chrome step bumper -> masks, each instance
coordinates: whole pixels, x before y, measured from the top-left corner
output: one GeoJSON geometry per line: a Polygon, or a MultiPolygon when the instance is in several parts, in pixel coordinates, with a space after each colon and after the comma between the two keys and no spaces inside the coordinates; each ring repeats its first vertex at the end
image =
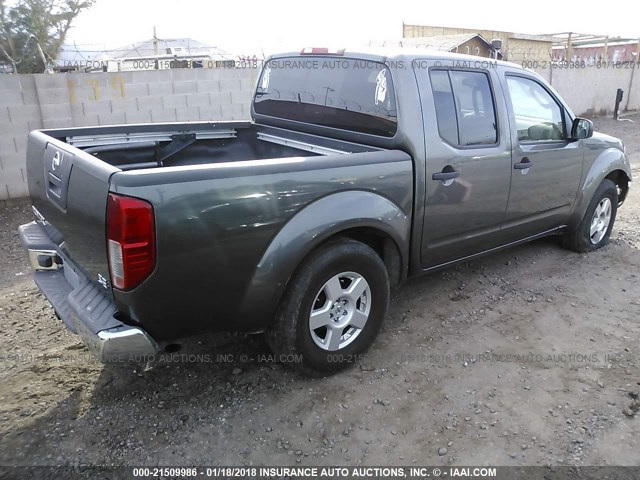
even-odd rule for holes
{"type": "Polygon", "coordinates": [[[143,358],[155,355],[160,349],[153,338],[142,329],[124,324],[116,318],[117,309],[114,303],[94,284],[86,279],[82,273],[67,259],[61,251],[49,238],[37,221],[19,227],[19,236],[23,247],[27,250],[33,273],[34,281],[70,331],[79,335],[95,356],[102,362],[121,362],[132,360],[139,361],[143,358]]]}

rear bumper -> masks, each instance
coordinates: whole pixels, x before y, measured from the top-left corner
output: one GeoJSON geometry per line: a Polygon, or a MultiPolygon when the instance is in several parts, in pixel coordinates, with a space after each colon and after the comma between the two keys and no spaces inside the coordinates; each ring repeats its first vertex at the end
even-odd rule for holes
{"type": "Polygon", "coordinates": [[[124,324],[116,318],[117,309],[114,303],[106,297],[98,287],[87,279],[65,256],[61,249],[56,246],[36,221],[19,227],[19,236],[23,247],[27,250],[33,273],[34,281],[70,331],[79,335],[95,356],[102,362],[121,362],[131,360],[139,361],[141,358],[155,355],[159,349],[158,344],[142,329],[124,324]]]}

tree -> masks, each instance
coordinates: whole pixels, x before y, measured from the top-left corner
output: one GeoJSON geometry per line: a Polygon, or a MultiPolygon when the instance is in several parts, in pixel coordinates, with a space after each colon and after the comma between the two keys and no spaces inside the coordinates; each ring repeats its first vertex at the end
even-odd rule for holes
{"type": "Polygon", "coordinates": [[[18,73],[41,73],[49,70],[53,62],[57,57],[64,42],[72,23],[79,13],[91,6],[96,0],[18,0],[12,8],[5,5],[5,0],[0,0],[0,64],[18,73]]]}

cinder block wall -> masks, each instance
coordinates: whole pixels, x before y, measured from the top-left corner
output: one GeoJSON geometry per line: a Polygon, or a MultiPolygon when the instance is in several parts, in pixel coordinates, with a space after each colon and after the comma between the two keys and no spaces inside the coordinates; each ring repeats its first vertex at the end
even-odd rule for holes
{"type": "Polygon", "coordinates": [[[32,129],[158,122],[232,120],[249,119],[251,98],[258,71],[253,69],[185,69],[178,70],[138,71],[114,73],[76,73],[49,75],[0,75],[0,201],[28,196],[25,167],[27,134],[32,129]]]}
{"type": "MultiPolygon", "coordinates": [[[[0,75],[0,205],[6,200],[28,196],[25,167],[27,133],[32,129],[134,123],[249,119],[251,95],[258,73],[255,69],[185,69],[91,74],[77,73],[50,75],[0,75]]],[[[614,106],[616,89],[621,88],[626,92],[620,109],[640,110],[640,70],[636,72],[631,84],[632,69],[587,67],[574,69],[546,69],[537,71],[553,85],[577,115],[597,115],[610,114],[614,106]]]]}
{"type": "Polygon", "coordinates": [[[28,195],[26,180],[25,161],[27,133],[31,130],[43,127],[35,80],[35,76],[27,75],[6,75],[0,75],[0,200],[11,198],[19,198],[28,195]]]}
{"type": "Polygon", "coordinates": [[[572,69],[555,68],[544,75],[547,80],[551,74],[551,83],[569,105],[576,115],[587,116],[609,115],[614,111],[616,92],[620,87],[624,92],[624,98],[620,105],[620,113],[624,110],[627,105],[629,110],[640,110],[640,71],[635,71],[630,68],[598,68],[592,65],[591,67],[572,69]]]}

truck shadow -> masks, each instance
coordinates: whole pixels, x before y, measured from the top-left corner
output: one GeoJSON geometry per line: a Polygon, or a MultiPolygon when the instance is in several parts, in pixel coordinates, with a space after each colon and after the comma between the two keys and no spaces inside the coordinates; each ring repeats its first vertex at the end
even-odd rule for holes
{"type": "MultiPolygon", "coordinates": [[[[280,386],[292,381],[300,382],[317,381],[304,376],[285,366],[272,354],[261,335],[219,333],[204,335],[183,340],[179,351],[159,353],[153,362],[141,365],[127,363],[105,366],[94,388],[93,401],[98,404],[130,396],[132,387],[155,390],[164,388],[192,391],[194,382],[201,382],[203,390],[211,389],[213,384],[223,404],[225,396],[237,388],[252,392],[252,383],[264,387],[265,382],[275,390],[280,386]]],[[[429,321],[429,312],[421,311],[425,305],[445,302],[450,303],[472,298],[483,287],[483,279],[499,278],[515,268],[519,268],[551,255],[559,266],[564,258],[579,261],[580,256],[558,247],[556,238],[548,238],[454,266],[409,281],[401,288],[393,292],[390,309],[381,334],[369,352],[373,355],[383,355],[385,347],[384,332],[403,329],[408,318],[419,317],[429,321]]],[[[342,375],[357,375],[363,362],[357,362],[342,375]]]]}
{"type": "MultiPolygon", "coordinates": [[[[206,384],[217,384],[216,391],[223,391],[222,382],[228,389],[237,383],[243,388],[252,389],[246,385],[253,381],[266,382],[274,387],[292,381],[318,381],[300,374],[282,364],[271,352],[261,334],[223,333],[213,333],[182,340],[180,351],[160,352],[152,362],[137,365],[130,363],[105,365],[94,389],[93,398],[97,403],[127,396],[132,386],[149,387],[155,389],[176,386],[180,390],[187,384],[191,385],[197,380],[206,384]]],[[[551,237],[443,269],[430,274],[412,279],[393,292],[389,312],[382,329],[382,333],[371,349],[374,355],[383,352],[385,347],[384,332],[402,329],[408,317],[423,317],[428,322],[429,312],[413,310],[414,306],[422,309],[425,304],[446,302],[451,305],[461,300],[472,299],[494,279],[500,279],[514,269],[533,264],[551,256],[557,268],[561,268],[564,260],[580,261],[580,255],[559,248],[557,238],[551,237]]],[[[347,375],[357,374],[359,362],[346,371],[347,375]]]]}

